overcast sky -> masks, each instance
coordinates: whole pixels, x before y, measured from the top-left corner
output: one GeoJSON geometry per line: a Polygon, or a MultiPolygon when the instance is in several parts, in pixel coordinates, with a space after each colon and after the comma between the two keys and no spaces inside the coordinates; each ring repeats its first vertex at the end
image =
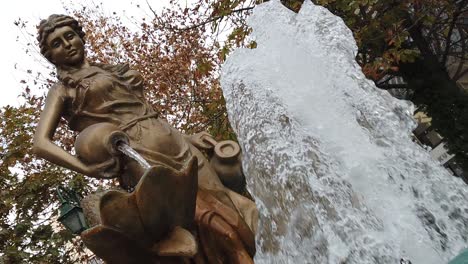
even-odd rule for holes
{"type": "MultiPolygon", "coordinates": [[[[18,28],[14,25],[14,21],[20,18],[29,22],[30,32],[35,32],[35,27],[41,19],[46,18],[53,13],[66,14],[62,2],[69,3],[68,0],[14,0],[5,2],[0,11],[0,24],[3,40],[1,44],[0,55],[2,59],[0,63],[2,80],[2,86],[0,94],[0,106],[11,105],[20,105],[20,98],[17,97],[22,91],[22,85],[18,82],[26,76],[25,70],[30,69],[36,70],[41,68],[41,64],[46,65],[45,58],[42,62],[37,54],[26,55],[24,51],[25,40],[18,28]],[[17,36],[20,36],[20,41],[17,41],[17,36]]],[[[79,1],[74,1],[90,6],[102,3],[105,13],[117,12],[119,15],[124,13],[128,16],[142,17],[145,14],[135,6],[139,4],[143,7],[147,7],[146,0],[140,0],[122,1],[116,0],[83,0],[79,1]]],[[[160,9],[163,5],[168,3],[169,0],[148,0],[154,9],[160,9]]]]}

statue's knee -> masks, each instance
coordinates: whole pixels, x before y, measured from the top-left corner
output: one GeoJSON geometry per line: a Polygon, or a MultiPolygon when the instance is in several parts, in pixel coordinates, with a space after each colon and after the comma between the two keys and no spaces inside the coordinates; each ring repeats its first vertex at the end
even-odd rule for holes
{"type": "Polygon", "coordinates": [[[236,241],[238,240],[238,236],[236,232],[231,228],[231,229],[224,232],[223,237],[228,241],[236,241]]]}

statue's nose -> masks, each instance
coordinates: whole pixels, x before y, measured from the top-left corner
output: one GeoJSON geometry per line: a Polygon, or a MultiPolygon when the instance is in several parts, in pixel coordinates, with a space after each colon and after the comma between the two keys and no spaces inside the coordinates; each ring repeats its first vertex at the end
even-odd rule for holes
{"type": "Polygon", "coordinates": [[[72,46],[70,41],[66,39],[63,39],[64,47],[67,48],[68,48],[72,46]]]}

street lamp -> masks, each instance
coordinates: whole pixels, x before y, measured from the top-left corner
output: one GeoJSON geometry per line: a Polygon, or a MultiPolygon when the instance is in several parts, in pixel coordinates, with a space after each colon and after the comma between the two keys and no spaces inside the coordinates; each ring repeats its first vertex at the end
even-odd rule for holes
{"type": "Polygon", "coordinates": [[[79,204],[80,199],[77,193],[72,190],[62,187],[58,187],[57,192],[59,199],[61,203],[60,210],[60,215],[58,219],[66,228],[74,234],[79,235],[80,233],[88,228],[83,211],[79,204]]]}

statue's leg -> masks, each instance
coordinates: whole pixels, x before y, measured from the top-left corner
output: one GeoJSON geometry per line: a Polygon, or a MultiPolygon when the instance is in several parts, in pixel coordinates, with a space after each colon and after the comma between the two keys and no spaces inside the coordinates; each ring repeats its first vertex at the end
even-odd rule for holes
{"type": "Polygon", "coordinates": [[[256,234],[257,227],[258,223],[258,219],[259,215],[258,210],[255,203],[251,200],[231,190],[226,188],[226,192],[229,197],[235,206],[240,212],[245,222],[249,227],[254,234],[256,234]]]}
{"type": "Polygon", "coordinates": [[[245,247],[236,231],[221,217],[218,215],[214,214],[206,217],[210,218],[200,223],[199,235],[200,241],[203,246],[204,253],[209,263],[220,263],[245,264],[254,263],[252,258],[245,249],[245,247]]]}
{"type": "Polygon", "coordinates": [[[199,189],[197,199],[195,218],[198,228],[198,232],[200,244],[199,248],[208,260],[209,263],[253,263],[252,259],[255,253],[255,244],[254,235],[234,206],[225,192],[211,190],[199,189]],[[218,262],[219,259],[226,261],[218,262]]]}

